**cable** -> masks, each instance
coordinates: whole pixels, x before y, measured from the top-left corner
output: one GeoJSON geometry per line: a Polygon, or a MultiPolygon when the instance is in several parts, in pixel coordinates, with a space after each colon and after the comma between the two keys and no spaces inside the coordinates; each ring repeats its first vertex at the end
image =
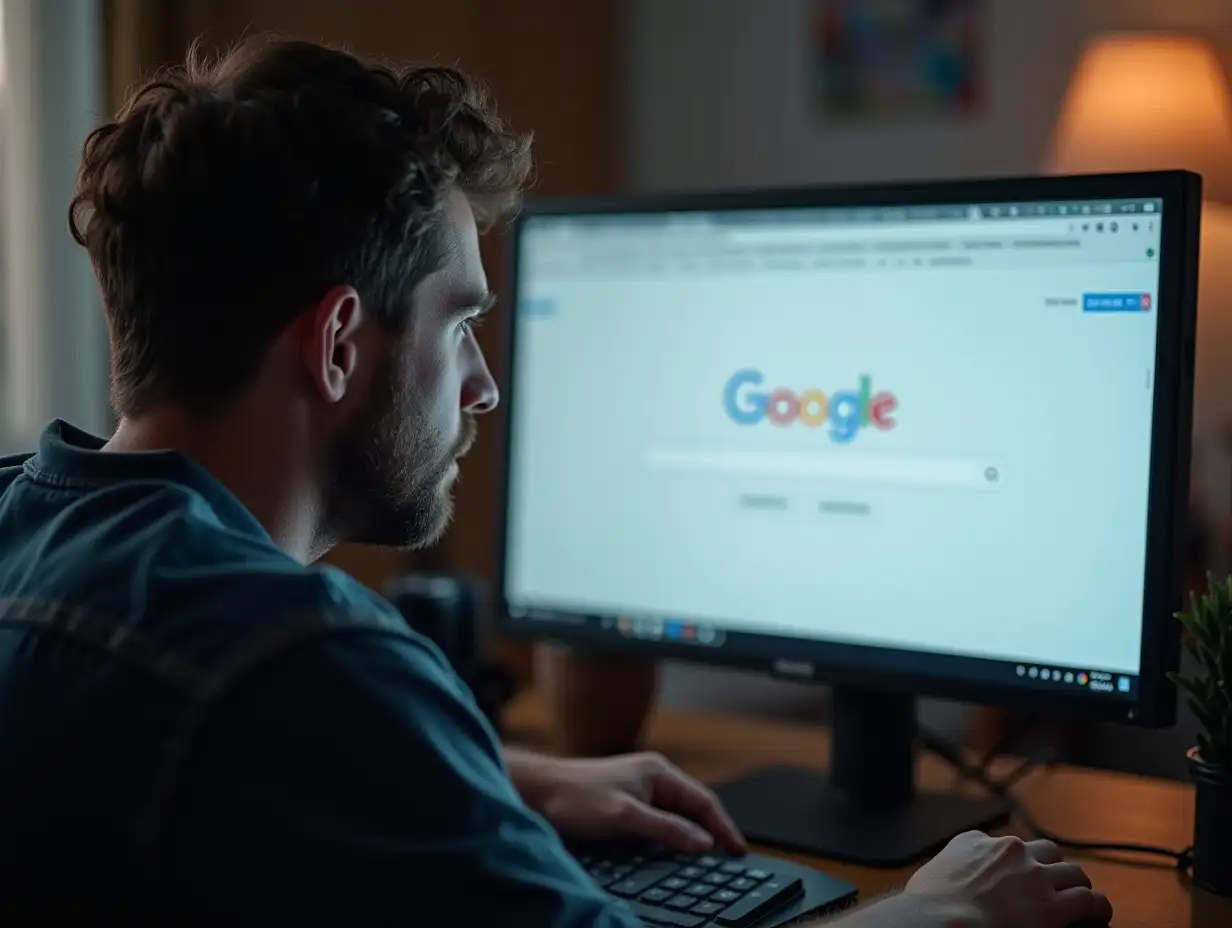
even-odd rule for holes
{"type": "Polygon", "coordinates": [[[1179,850],[1130,842],[1083,841],[1058,835],[1039,825],[1022,801],[1012,791],[1012,787],[1040,765],[1028,757],[1002,780],[993,779],[985,769],[973,765],[966,761],[959,749],[941,737],[927,732],[921,732],[921,745],[957,770],[961,776],[977,784],[1005,802],[1014,816],[1036,837],[1049,841],[1061,847],[1079,851],[1130,854],[1163,858],[1173,861],[1178,870],[1187,871],[1192,865],[1192,847],[1179,850]]]}
{"type": "MultiPolygon", "coordinates": [[[[1021,761],[1012,771],[999,781],[989,781],[995,782],[999,789],[1007,793],[1019,782],[1040,766],[1051,767],[1055,759],[1051,758],[1041,761],[1028,757],[1021,761]]],[[[981,770],[987,778],[987,766],[981,770]]]]}

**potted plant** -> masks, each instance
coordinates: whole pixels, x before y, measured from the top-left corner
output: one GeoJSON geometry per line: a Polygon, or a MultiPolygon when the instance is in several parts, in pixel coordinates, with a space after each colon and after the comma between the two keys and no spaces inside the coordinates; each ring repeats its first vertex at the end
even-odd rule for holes
{"type": "Polygon", "coordinates": [[[1185,629],[1184,645],[1197,663],[1197,671],[1192,675],[1172,674],[1172,678],[1184,693],[1201,727],[1196,744],[1188,753],[1190,768],[1196,787],[1193,857],[1193,878],[1196,885],[1220,895],[1232,895],[1232,578],[1217,584],[1208,574],[1208,593],[1190,595],[1190,609],[1176,614],[1185,629]]]}

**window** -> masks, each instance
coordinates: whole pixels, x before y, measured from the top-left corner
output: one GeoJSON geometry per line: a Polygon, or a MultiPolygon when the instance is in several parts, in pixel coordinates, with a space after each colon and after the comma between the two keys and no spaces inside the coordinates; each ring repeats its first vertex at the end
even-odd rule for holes
{"type": "MultiPolygon", "coordinates": [[[[7,302],[6,261],[6,251],[4,247],[4,228],[0,225],[0,455],[10,450],[5,447],[6,431],[5,427],[9,417],[10,392],[8,380],[7,315],[4,309],[7,302]]],[[[4,145],[6,134],[4,130],[5,98],[4,66],[5,62],[4,25],[4,1],[0,0],[0,215],[2,215],[4,202],[5,154],[4,145]]]]}
{"type": "Polygon", "coordinates": [[[0,0],[0,123],[0,287],[0,454],[31,448],[43,423],[58,416],[95,432],[108,432],[105,328],[99,310],[96,285],[87,257],[69,236],[63,216],[72,193],[79,147],[102,111],[103,76],[100,0],[53,2],[45,0],[0,0]]]}

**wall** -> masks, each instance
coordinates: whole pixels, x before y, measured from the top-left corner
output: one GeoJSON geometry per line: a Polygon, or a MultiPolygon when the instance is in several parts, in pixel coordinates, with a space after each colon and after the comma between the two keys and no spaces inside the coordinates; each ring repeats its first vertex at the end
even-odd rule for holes
{"type": "MultiPolygon", "coordinates": [[[[1101,32],[1134,29],[1196,30],[1215,38],[1223,52],[1232,52],[1232,4],[1202,0],[987,0],[986,104],[979,116],[836,128],[811,109],[807,79],[810,0],[631,0],[628,19],[630,92],[626,110],[630,187],[645,190],[1006,175],[1034,172],[1041,161],[1072,68],[1087,37],[1101,32]]],[[[1232,262],[1207,260],[1204,264],[1199,333],[1196,433],[1201,457],[1196,468],[1203,496],[1216,512],[1231,512],[1229,455],[1208,448],[1232,411],[1232,262]]],[[[667,701],[695,702],[703,690],[726,703],[782,707],[805,699],[799,688],[672,668],[665,683],[667,701]]],[[[1208,210],[1203,253],[1232,255],[1232,210],[1208,210]]],[[[1127,767],[1136,762],[1118,754],[1127,767]]]]}
{"type": "Polygon", "coordinates": [[[631,184],[636,187],[719,186],[1029,173],[1038,165],[1071,70],[1086,37],[1100,32],[1141,28],[1184,28],[1224,35],[1232,52],[1232,3],[1193,0],[987,0],[987,105],[983,114],[971,120],[945,119],[851,129],[832,129],[810,111],[806,79],[810,0],[631,0],[628,107],[631,184]]]}

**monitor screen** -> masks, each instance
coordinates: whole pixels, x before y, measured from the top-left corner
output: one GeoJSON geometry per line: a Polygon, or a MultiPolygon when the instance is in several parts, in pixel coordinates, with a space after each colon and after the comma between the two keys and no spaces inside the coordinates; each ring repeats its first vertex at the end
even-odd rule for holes
{"type": "Polygon", "coordinates": [[[812,677],[817,663],[930,673],[1134,700],[1142,663],[1164,201],[1161,197],[885,206],[528,214],[518,231],[503,596],[511,621],[552,627],[585,624],[593,633],[721,655],[773,658],[776,672],[812,677]]]}

